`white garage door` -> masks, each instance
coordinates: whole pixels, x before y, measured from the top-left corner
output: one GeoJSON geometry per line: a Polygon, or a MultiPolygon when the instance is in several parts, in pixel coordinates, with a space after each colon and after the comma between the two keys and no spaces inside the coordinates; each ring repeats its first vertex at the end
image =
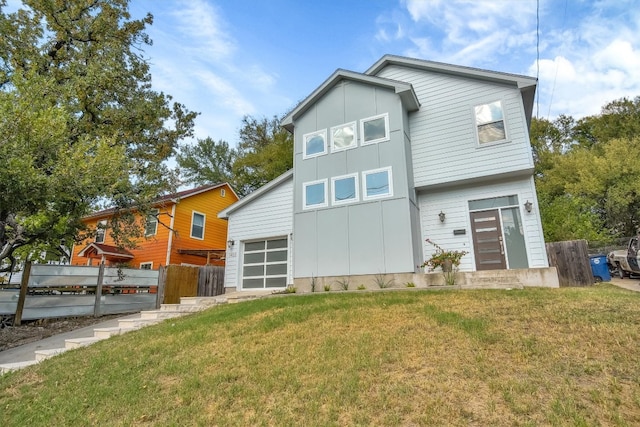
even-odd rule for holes
{"type": "Polygon", "coordinates": [[[288,254],[288,238],[281,238],[247,242],[243,246],[242,289],[279,288],[283,288],[287,286],[288,254]]]}

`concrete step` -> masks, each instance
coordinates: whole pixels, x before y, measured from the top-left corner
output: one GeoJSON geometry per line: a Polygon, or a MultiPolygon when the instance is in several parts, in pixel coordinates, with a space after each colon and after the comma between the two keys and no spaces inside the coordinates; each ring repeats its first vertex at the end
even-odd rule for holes
{"type": "Polygon", "coordinates": [[[133,319],[122,319],[118,321],[120,328],[131,329],[138,329],[142,327],[159,323],[163,321],[163,319],[147,319],[135,318],[133,319]]]}
{"type": "Polygon", "coordinates": [[[160,320],[172,318],[179,317],[186,314],[178,311],[169,311],[155,310],[153,311],[142,311],[140,314],[140,319],[145,320],[149,320],[158,319],[160,320]]]}
{"type": "Polygon", "coordinates": [[[36,361],[40,362],[41,361],[52,357],[60,354],[68,350],[68,348],[54,348],[56,349],[36,350],[35,353],[35,357],[36,361]]]}
{"type": "Polygon", "coordinates": [[[162,304],[160,310],[162,311],[171,312],[188,313],[199,312],[209,307],[207,306],[200,305],[182,304],[162,304]]]}
{"type": "Polygon", "coordinates": [[[94,328],[94,337],[99,338],[105,339],[113,336],[136,330],[135,328],[111,327],[105,328],[94,328]]]}
{"type": "Polygon", "coordinates": [[[210,306],[219,304],[223,304],[227,302],[227,297],[221,296],[216,296],[212,297],[180,297],[180,305],[193,305],[210,306]]]}
{"type": "Polygon", "coordinates": [[[99,338],[95,337],[73,338],[65,340],[65,349],[73,349],[82,347],[90,345],[94,343],[102,340],[104,338],[99,338]]]}
{"type": "Polygon", "coordinates": [[[39,362],[35,360],[30,360],[28,361],[17,362],[11,363],[1,364],[0,367],[0,374],[3,374],[18,370],[35,364],[39,362]]]}

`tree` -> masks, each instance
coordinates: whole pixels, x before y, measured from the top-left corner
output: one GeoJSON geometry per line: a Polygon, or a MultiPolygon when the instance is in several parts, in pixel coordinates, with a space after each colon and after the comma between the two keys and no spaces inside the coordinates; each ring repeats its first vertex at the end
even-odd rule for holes
{"type": "Polygon", "coordinates": [[[183,179],[188,182],[198,184],[229,182],[240,196],[245,196],[293,167],[293,138],[289,132],[280,127],[280,122],[276,117],[258,120],[250,116],[245,116],[242,121],[242,127],[240,131],[240,139],[237,149],[230,148],[227,142],[223,141],[215,143],[210,137],[199,141],[194,145],[182,145],[180,153],[176,157],[183,179]]]}
{"type": "Polygon", "coordinates": [[[216,143],[212,138],[199,139],[195,145],[187,144],[180,145],[180,150],[176,156],[176,160],[182,176],[185,181],[198,185],[202,185],[210,183],[220,183],[225,182],[232,183],[233,171],[232,173],[233,164],[237,155],[236,151],[225,141],[221,140],[216,143]]]}
{"type": "Polygon", "coordinates": [[[260,121],[250,116],[244,116],[242,123],[242,127],[240,131],[240,140],[237,150],[237,158],[233,165],[234,185],[239,194],[246,195],[282,174],[293,167],[293,137],[289,132],[280,126],[280,121],[276,116],[270,119],[264,118],[260,121]]]}
{"type": "Polygon", "coordinates": [[[153,22],[150,14],[140,20],[130,20],[127,0],[94,0],[87,2],[67,0],[25,0],[23,8],[12,14],[3,13],[4,1],[0,1],[0,162],[0,265],[13,260],[15,251],[24,246],[47,244],[55,248],[78,239],[82,230],[81,218],[96,207],[111,206],[116,210],[115,221],[109,226],[115,239],[124,245],[133,243],[128,237],[142,233],[133,220],[132,207],[144,212],[154,198],[173,189],[177,179],[163,162],[170,157],[181,138],[191,136],[195,114],[177,103],[171,104],[171,97],[151,90],[148,64],[142,56],[142,46],[152,43],[143,30],[153,22]]]}

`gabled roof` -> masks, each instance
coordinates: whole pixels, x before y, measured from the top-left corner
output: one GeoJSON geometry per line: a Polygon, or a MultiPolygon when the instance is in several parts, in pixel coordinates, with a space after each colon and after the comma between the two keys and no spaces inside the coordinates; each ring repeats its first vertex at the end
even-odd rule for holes
{"type": "Polygon", "coordinates": [[[289,170],[251,193],[245,197],[218,213],[218,218],[223,219],[228,219],[230,214],[235,211],[268,192],[282,183],[293,177],[293,169],[289,170]]]}
{"type": "Polygon", "coordinates": [[[281,125],[290,132],[293,132],[294,125],[294,121],[315,103],[331,89],[340,82],[344,80],[348,80],[376,86],[385,88],[392,89],[399,95],[405,107],[409,111],[415,111],[421,106],[414,91],[411,84],[394,80],[355,72],[342,69],[338,69],[313,92],[287,115],[282,120],[281,125]]]}
{"type": "MultiPolygon", "coordinates": [[[[152,204],[155,206],[171,205],[177,203],[179,200],[194,196],[211,190],[227,185],[236,197],[238,197],[232,187],[226,183],[219,183],[215,184],[211,184],[198,187],[158,197],[152,204]]],[[[87,219],[108,216],[115,212],[115,208],[110,208],[92,213],[82,218],[87,219]]]]}
{"type": "Polygon", "coordinates": [[[125,249],[114,246],[98,243],[93,242],[89,244],[78,253],[78,256],[82,257],[93,258],[97,257],[99,258],[104,256],[107,259],[112,260],[116,260],[133,259],[134,255],[130,252],[125,249]]]}
{"type": "Polygon", "coordinates": [[[503,84],[513,85],[520,89],[525,110],[527,122],[530,127],[530,123],[535,99],[535,92],[537,84],[537,78],[528,76],[507,73],[449,64],[437,62],[391,55],[385,55],[368,69],[365,74],[374,76],[378,74],[381,70],[390,65],[395,65],[427,71],[498,83],[503,84]]]}

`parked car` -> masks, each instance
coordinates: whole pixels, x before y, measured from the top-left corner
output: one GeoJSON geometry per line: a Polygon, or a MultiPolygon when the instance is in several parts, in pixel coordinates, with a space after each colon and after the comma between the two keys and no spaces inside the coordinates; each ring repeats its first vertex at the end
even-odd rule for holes
{"type": "Polygon", "coordinates": [[[618,250],[610,252],[607,256],[607,262],[612,273],[615,274],[622,279],[625,277],[629,277],[632,275],[640,275],[640,269],[639,262],[640,260],[638,251],[639,247],[639,241],[638,236],[631,238],[626,249],[618,250]]]}

